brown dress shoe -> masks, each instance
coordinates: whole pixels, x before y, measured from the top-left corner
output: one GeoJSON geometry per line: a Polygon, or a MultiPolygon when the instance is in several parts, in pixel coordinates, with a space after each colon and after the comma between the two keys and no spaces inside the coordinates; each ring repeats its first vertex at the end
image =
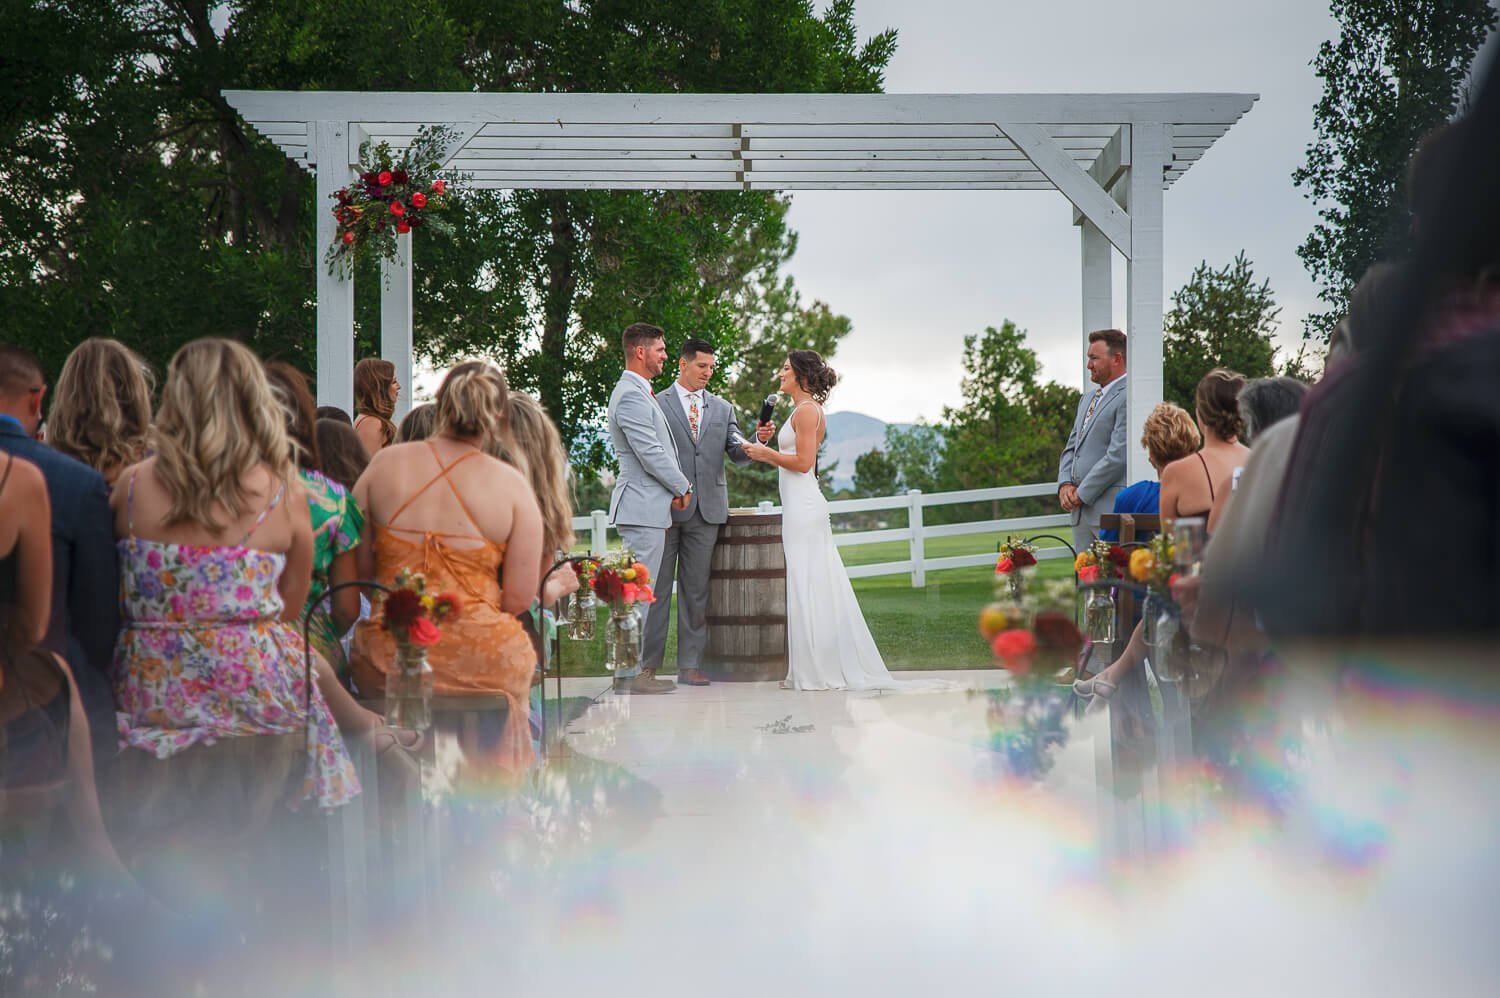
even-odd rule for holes
{"type": "Polygon", "coordinates": [[[677,681],[679,685],[700,686],[706,686],[711,685],[710,679],[699,669],[691,668],[680,670],[677,681]]]}
{"type": "Polygon", "coordinates": [[[632,694],[641,695],[662,694],[675,692],[675,684],[667,680],[660,680],[650,673],[643,672],[637,676],[626,678],[615,678],[613,686],[614,692],[618,695],[632,694]]]}

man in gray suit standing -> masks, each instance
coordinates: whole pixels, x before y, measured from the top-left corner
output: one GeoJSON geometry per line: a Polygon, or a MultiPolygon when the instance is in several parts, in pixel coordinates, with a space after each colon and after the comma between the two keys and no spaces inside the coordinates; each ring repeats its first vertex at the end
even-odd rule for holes
{"type": "Polygon", "coordinates": [[[1091,381],[1099,387],[1080,399],[1075,421],[1059,463],[1058,492],[1060,504],[1072,517],[1072,534],[1075,550],[1081,550],[1097,537],[1100,515],[1111,510],[1116,496],[1125,483],[1128,412],[1125,399],[1126,337],[1120,330],[1110,329],[1090,332],[1087,361],[1091,381]]]}
{"type": "Polygon", "coordinates": [[[661,598],[650,609],[644,640],[643,665],[649,670],[663,665],[671,603],[668,598],[675,575],[677,582],[677,683],[703,687],[711,683],[702,671],[703,654],[707,643],[707,607],[711,557],[721,525],[727,521],[728,503],[724,460],[726,454],[739,465],[751,462],[743,447],[745,441],[729,403],[705,390],[715,368],[714,346],[701,338],[688,338],[680,351],[678,380],[655,398],[667,418],[675,444],[678,464],[693,486],[687,509],[673,511],[661,566],[655,580],[661,598]]]}
{"type": "MultiPolygon", "coordinates": [[[[637,322],[626,328],[622,337],[626,368],[612,393],[607,410],[608,429],[620,469],[611,497],[609,518],[625,544],[646,567],[664,602],[670,592],[656,583],[673,511],[688,509],[693,486],[679,468],[666,416],[655,402],[651,379],[661,374],[667,355],[662,328],[637,322]]],[[[655,679],[654,668],[637,667],[616,673],[614,684],[615,693],[656,694],[676,691],[671,681],[655,679]]]]}

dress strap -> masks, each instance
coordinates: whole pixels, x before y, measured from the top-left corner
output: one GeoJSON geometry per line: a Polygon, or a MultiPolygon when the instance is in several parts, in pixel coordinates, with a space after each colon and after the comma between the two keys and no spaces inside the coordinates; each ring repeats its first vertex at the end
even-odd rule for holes
{"type": "Polygon", "coordinates": [[[821,424],[824,418],[822,406],[813,400],[809,399],[794,405],[793,414],[802,407],[810,405],[816,408],[818,412],[818,417],[821,424]]]}
{"type": "Polygon", "coordinates": [[[137,471],[133,470],[130,476],[127,487],[127,536],[133,537],[133,505],[137,471]]]}
{"type": "Polygon", "coordinates": [[[286,483],[283,481],[268,505],[259,515],[250,529],[239,542],[239,547],[247,544],[250,538],[282,500],[286,491],[286,483]]]}
{"type": "Polygon", "coordinates": [[[0,493],[3,493],[5,487],[12,469],[15,458],[13,454],[7,453],[7,462],[3,476],[0,476],[0,493]]]}
{"type": "Polygon", "coordinates": [[[440,480],[446,481],[451,491],[473,526],[478,529],[477,520],[449,476],[450,471],[465,461],[480,455],[478,450],[462,455],[447,466],[443,465],[431,440],[426,442],[439,469],[438,475],[427,482],[407,499],[386,522],[388,527],[394,527],[397,519],[415,501],[440,480]]]}
{"type": "Polygon", "coordinates": [[[1215,499],[1214,488],[1212,477],[1207,466],[1206,461],[1203,457],[1201,451],[1195,453],[1199,458],[1204,470],[1210,492],[1210,496],[1211,502],[1215,499]]]}

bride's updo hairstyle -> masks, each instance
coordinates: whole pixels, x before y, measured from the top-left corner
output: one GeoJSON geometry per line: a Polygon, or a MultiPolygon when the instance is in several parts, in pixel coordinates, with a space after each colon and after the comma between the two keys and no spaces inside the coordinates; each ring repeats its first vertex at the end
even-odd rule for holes
{"type": "Polygon", "coordinates": [[[788,355],[788,361],[800,386],[810,394],[814,401],[823,404],[838,380],[834,370],[828,366],[817,352],[810,350],[793,350],[788,355]]]}
{"type": "Polygon", "coordinates": [[[504,374],[492,364],[477,360],[460,363],[449,370],[437,392],[435,400],[435,433],[464,438],[479,437],[482,451],[493,457],[514,464],[516,450],[508,422],[508,387],[504,374]]]}

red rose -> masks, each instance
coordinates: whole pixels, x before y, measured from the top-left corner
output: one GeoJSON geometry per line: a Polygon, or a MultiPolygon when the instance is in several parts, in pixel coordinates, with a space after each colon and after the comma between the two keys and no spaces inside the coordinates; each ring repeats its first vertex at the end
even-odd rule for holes
{"type": "Polygon", "coordinates": [[[398,217],[405,216],[406,210],[404,204],[398,200],[391,202],[390,209],[391,214],[398,217]]]}
{"type": "Polygon", "coordinates": [[[396,230],[397,234],[405,234],[410,232],[411,227],[406,221],[401,221],[397,223],[396,230]]]}
{"type": "Polygon", "coordinates": [[[432,190],[436,193],[440,195],[445,193],[445,182],[440,179],[434,181],[432,185],[432,190]]]}
{"type": "Polygon", "coordinates": [[[411,195],[410,201],[412,206],[418,209],[424,208],[427,203],[426,195],[420,192],[416,192],[411,195]]]}
{"type": "Polygon", "coordinates": [[[373,184],[377,182],[377,174],[371,170],[361,174],[361,180],[367,184],[373,184]]]}
{"type": "Polygon", "coordinates": [[[638,601],[648,604],[653,604],[655,601],[654,592],[650,586],[645,584],[637,584],[638,594],[638,601]]]}
{"type": "Polygon", "coordinates": [[[1096,565],[1089,565],[1079,570],[1078,575],[1080,582],[1091,583],[1097,581],[1099,577],[1099,567],[1096,565]]]}
{"type": "Polygon", "coordinates": [[[441,638],[440,630],[431,620],[425,617],[419,617],[410,622],[407,628],[407,639],[413,644],[424,647],[435,645],[441,638]]]}
{"type": "Polygon", "coordinates": [[[1110,562],[1117,566],[1123,571],[1129,565],[1129,554],[1123,547],[1116,545],[1111,545],[1108,552],[1108,558],[1110,562]]]}
{"type": "Polygon", "coordinates": [[[1017,674],[1025,674],[1031,670],[1032,658],[1036,650],[1036,643],[1031,631],[1019,629],[1010,629],[999,632],[992,641],[992,649],[997,658],[1001,659],[1005,668],[1017,674]]]}
{"type": "Polygon", "coordinates": [[[382,187],[390,184],[393,178],[390,171],[381,171],[377,177],[377,181],[382,187]]]}
{"type": "Polygon", "coordinates": [[[405,170],[396,169],[392,174],[393,182],[399,185],[405,185],[408,181],[409,177],[405,170]]]}
{"type": "Polygon", "coordinates": [[[448,590],[437,595],[435,599],[435,610],[440,618],[446,621],[456,621],[462,616],[463,608],[462,599],[455,593],[448,590]]]}
{"type": "Polygon", "coordinates": [[[1007,557],[1001,559],[996,566],[996,574],[1009,574],[1013,571],[1014,565],[1011,558],[1007,557]]]}
{"type": "Polygon", "coordinates": [[[343,243],[351,245],[357,240],[354,232],[350,231],[344,233],[342,237],[343,243]]]}
{"type": "Polygon", "coordinates": [[[1036,558],[1029,551],[1024,548],[1015,548],[1012,553],[1012,560],[1015,567],[1020,568],[1033,566],[1037,564],[1036,558]]]}
{"type": "Polygon", "coordinates": [[[639,587],[634,583],[626,582],[621,585],[623,601],[628,605],[636,602],[639,594],[639,587]]]}

